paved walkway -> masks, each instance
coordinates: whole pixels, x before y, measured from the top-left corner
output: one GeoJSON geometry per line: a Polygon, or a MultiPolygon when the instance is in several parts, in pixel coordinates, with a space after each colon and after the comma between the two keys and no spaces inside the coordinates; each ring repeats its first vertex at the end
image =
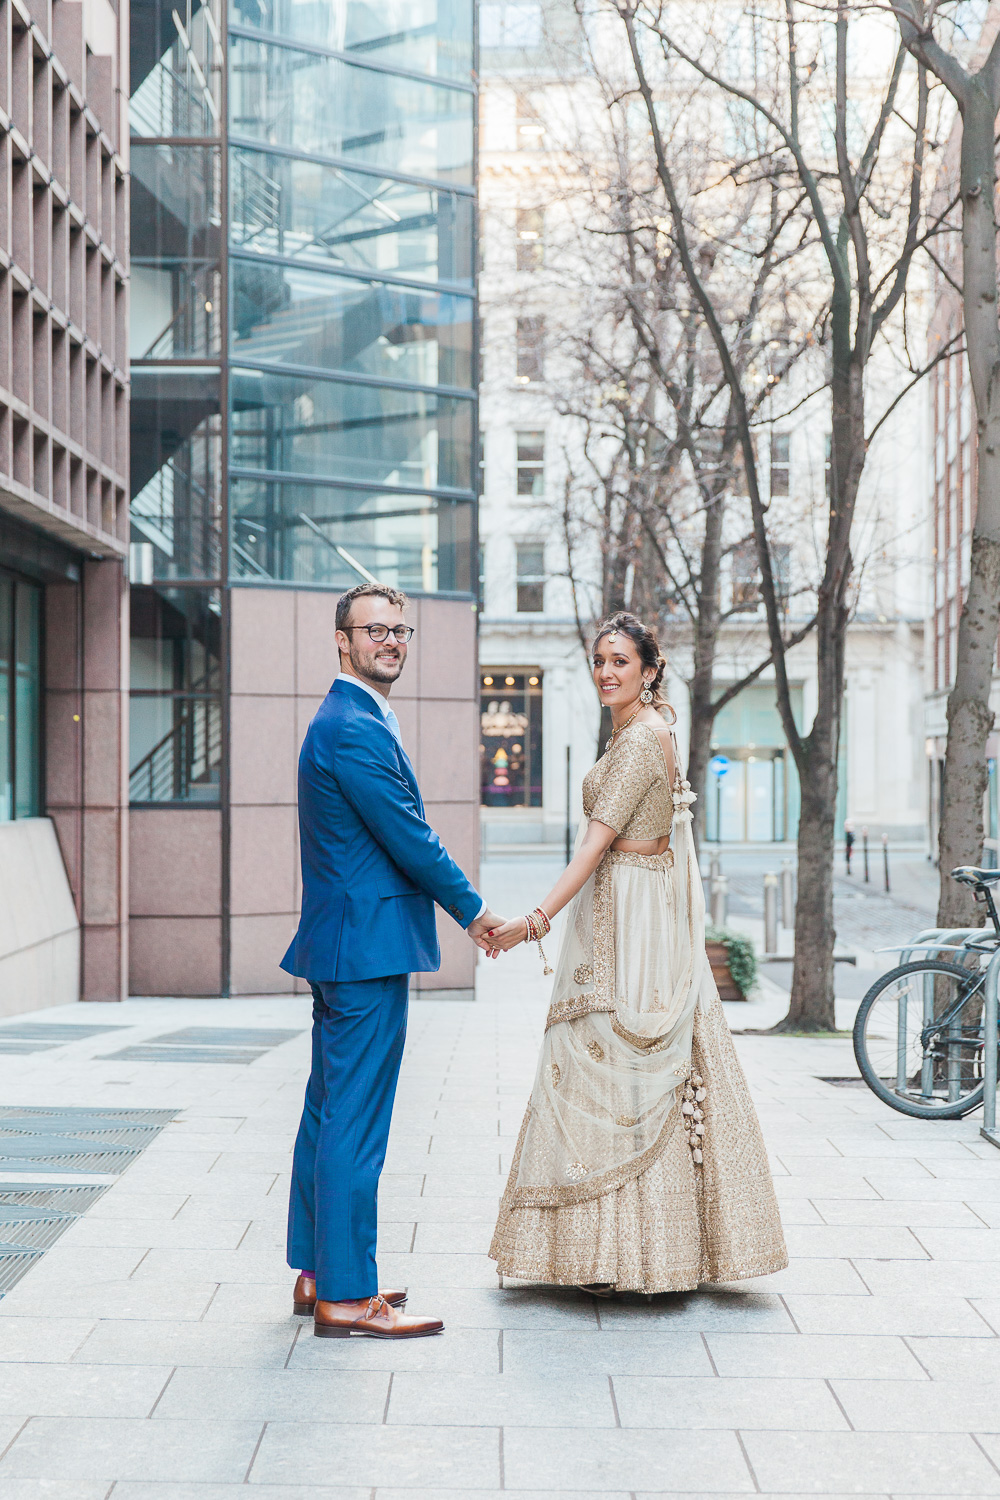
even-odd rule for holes
{"type": "Polygon", "coordinates": [[[187,1026],[306,1027],[305,1001],[130,1002],[122,1008],[45,1011],[32,1022],[105,1021],[131,1028],[36,1053],[0,1056],[0,1097],[7,1104],[174,1108],[179,1115],[0,1302],[0,1500],[232,1500],[244,1493],[274,1500],[480,1500],[505,1490],[527,1500],[709,1495],[968,1496],[1000,1494],[1000,1155],[980,1140],[976,1121],[937,1125],[906,1122],[864,1091],[819,1081],[854,1073],[848,1042],[742,1037],[738,1041],[771,1146],[792,1259],[789,1270],[758,1282],[686,1295],[596,1303],[573,1290],[499,1289],[486,1249],[504,1170],[532,1075],[546,1001],[537,954],[523,950],[484,970],[478,1003],[415,1002],[381,1207],[383,1277],[411,1287],[411,1307],[444,1315],[445,1336],[401,1345],[319,1341],[289,1310],[291,1282],[282,1251],[289,1154],[307,1066],[306,1035],[273,1047],[250,1064],[112,1059],[109,1054],[187,1026]]]}

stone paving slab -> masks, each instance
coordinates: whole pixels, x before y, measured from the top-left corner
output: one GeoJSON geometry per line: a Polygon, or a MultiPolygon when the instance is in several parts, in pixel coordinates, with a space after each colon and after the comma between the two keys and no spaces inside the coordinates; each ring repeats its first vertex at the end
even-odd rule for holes
{"type": "MultiPolygon", "coordinates": [[[[291,1276],[282,1259],[289,1162],[309,1054],[302,1038],[244,1068],[106,1062],[91,1041],[0,1061],[1,1096],[14,1103],[176,1108],[179,1117],[0,1303],[0,1500],[98,1500],[165,1500],[481,1500],[508,1493],[530,1500],[678,1500],[681,1495],[891,1499],[995,1494],[1000,1488],[1000,1423],[992,1398],[1000,1377],[1000,1156],[980,1141],[977,1119],[931,1125],[897,1116],[864,1090],[841,1090],[820,1080],[853,1072],[849,1042],[743,1036],[737,1039],[771,1149],[793,1263],[777,1276],[671,1296],[595,1300],[571,1288],[500,1287],[485,1253],[507,1159],[527,1095],[547,998],[537,959],[525,952],[483,969],[477,1003],[415,1001],[380,1209],[383,1278],[409,1287],[411,1310],[441,1313],[446,1334],[403,1344],[317,1340],[290,1308],[291,1276]]],[[[115,1010],[123,1045],[192,1024],[299,1027],[309,1015],[303,999],[131,1002],[115,1010]]]]}

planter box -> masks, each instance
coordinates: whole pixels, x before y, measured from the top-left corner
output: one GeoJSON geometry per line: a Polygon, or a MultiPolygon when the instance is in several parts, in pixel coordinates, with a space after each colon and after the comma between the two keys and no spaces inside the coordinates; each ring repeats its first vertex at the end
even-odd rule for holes
{"type": "Polygon", "coordinates": [[[723,942],[707,941],[706,948],[714,979],[719,991],[720,997],[723,1001],[745,1001],[746,997],[733,980],[728,961],[728,950],[723,942]]]}

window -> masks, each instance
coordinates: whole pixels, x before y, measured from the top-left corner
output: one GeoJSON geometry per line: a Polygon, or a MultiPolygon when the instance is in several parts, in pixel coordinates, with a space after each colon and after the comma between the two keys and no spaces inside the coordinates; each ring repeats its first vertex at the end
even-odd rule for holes
{"type": "Polygon", "coordinates": [[[439,279],[468,283],[472,282],[473,199],[430,187],[382,180],[373,198],[372,179],[360,173],[235,146],[230,148],[231,240],[244,254],[271,255],[359,272],[390,273],[429,283],[439,279]]]}
{"type": "Polygon", "coordinates": [[[478,547],[478,571],[477,596],[478,608],[480,612],[485,608],[486,570],[485,545],[481,542],[478,547]]]}
{"type": "Polygon", "coordinates": [[[485,50],[522,50],[538,48],[542,40],[542,11],[538,0],[493,0],[480,6],[480,47],[485,50]]]}
{"type": "Polygon", "coordinates": [[[544,611],[544,543],[517,543],[516,551],[517,567],[517,613],[538,613],[544,611]]]}
{"type": "Polygon", "coordinates": [[[485,668],[481,677],[481,803],[488,807],[540,807],[542,802],[542,674],[538,669],[519,668],[485,668]]]}
{"type": "Polygon", "coordinates": [[[535,104],[531,97],[523,94],[516,97],[517,149],[541,149],[544,143],[545,129],[535,104]]]}
{"type": "Polygon", "coordinates": [[[787,496],[790,492],[789,484],[790,472],[790,434],[772,433],[771,442],[770,471],[770,492],[772,496],[787,496]]]}
{"type": "MultiPolygon", "coordinates": [[[[736,610],[755,610],[761,601],[760,584],[760,573],[755,542],[751,540],[740,543],[734,550],[732,556],[732,607],[736,610]]],[[[780,607],[787,608],[790,585],[790,559],[791,549],[789,544],[771,542],[770,547],[771,563],[776,595],[780,607]]]]}
{"type": "Polygon", "coordinates": [[[131,593],[130,788],[131,803],[218,803],[222,754],[220,644],[220,600],[218,591],[195,588],[161,590],[136,586],[131,593]]]}
{"type": "Polygon", "coordinates": [[[231,560],[233,575],[248,581],[281,580],[345,591],[372,573],[388,585],[410,591],[472,593],[473,584],[473,503],[467,500],[353,487],[310,480],[298,483],[275,478],[234,475],[230,482],[231,560]]]}
{"type": "Polygon", "coordinates": [[[516,228],[516,263],[518,271],[531,271],[544,264],[544,211],[536,209],[522,209],[517,211],[516,228]]]}
{"type": "Polygon", "coordinates": [[[758,582],[759,574],[756,547],[754,541],[746,541],[739,544],[734,550],[732,556],[732,608],[737,609],[755,609],[760,599],[758,582]]]}
{"type": "Polygon", "coordinates": [[[543,380],[545,323],[543,317],[523,317],[517,319],[516,352],[516,374],[518,383],[524,384],[543,380]]]}
{"type": "Polygon", "coordinates": [[[545,435],[543,431],[518,431],[516,436],[517,446],[517,495],[522,496],[540,496],[544,494],[544,475],[545,435]]]}
{"type": "Polygon", "coordinates": [[[41,613],[42,591],[39,586],[0,571],[0,822],[41,815],[41,613]]]}

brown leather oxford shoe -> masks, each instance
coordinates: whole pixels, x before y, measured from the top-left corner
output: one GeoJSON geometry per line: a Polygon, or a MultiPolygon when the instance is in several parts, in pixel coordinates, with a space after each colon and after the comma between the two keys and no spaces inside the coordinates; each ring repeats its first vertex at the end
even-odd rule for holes
{"type": "MultiPolygon", "coordinates": [[[[312,1316],[316,1303],[316,1288],[314,1278],[305,1278],[300,1275],[296,1281],[293,1293],[293,1313],[297,1315],[312,1316]]],[[[407,1290],[380,1290],[379,1295],[392,1306],[402,1307],[407,1299],[407,1290]]]]}
{"type": "Polygon", "coordinates": [[[316,1337],[345,1338],[353,1336],[365,1336],[379,1338],[408,1338],[434,1335],[443,1331],[444,1325],[440,1319],[410,1315],[389,1304],[383,1295],[378,1294],[368,1299],[339,1302],[316,1301],[314,1317],[314,1333],[316,1337]]]}

